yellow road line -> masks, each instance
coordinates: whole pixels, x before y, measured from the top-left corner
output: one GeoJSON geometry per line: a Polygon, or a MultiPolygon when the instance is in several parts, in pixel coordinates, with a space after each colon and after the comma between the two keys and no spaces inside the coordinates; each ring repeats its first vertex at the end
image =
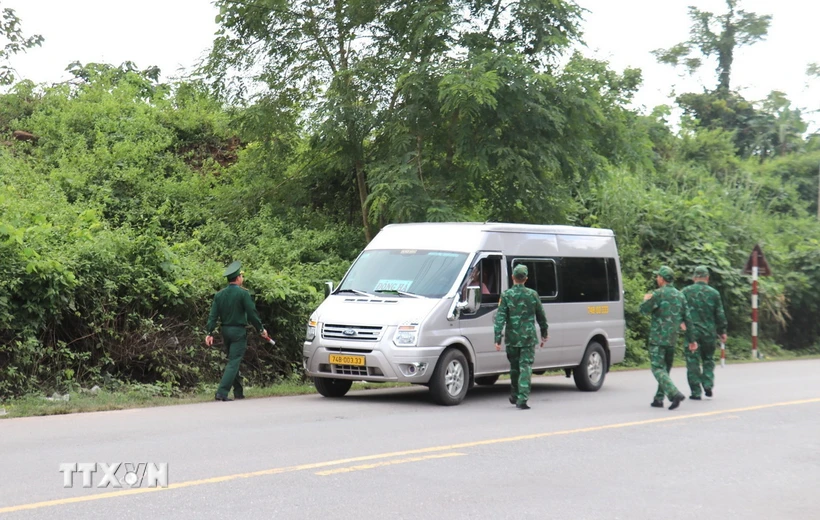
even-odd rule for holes
{"type": "Polygon", "coordinates": [[[453,452],[449,453],[430,455],[425,456],[391,460],[370,464],[359,465],[317,472],[316,475],[325,476],[336,474],[365,470],[385,466],[412,462],[416,462],[434,459],[438,459],[466,455],[465,453],[453,452]]]}
{"type": "Polygon", "coordinates": [[[0,508],[0,513],[5,513],[36,509],[113,498],[117,497],[177,489],[270,475],[324,468],[359,462],[448,451],[497,444],[508,443],[549,437],[593,432],[701,418],[727,415],[773,408],[815,403],[820,403],[820,398],[806,399],[684,415],[672,415],[667,417],[581,428],[492,439],[386,453],[370,455],[263,470],[215,477],[170,484],[166,487],[128,489],[69,498],[45,501],[0,508]]]}

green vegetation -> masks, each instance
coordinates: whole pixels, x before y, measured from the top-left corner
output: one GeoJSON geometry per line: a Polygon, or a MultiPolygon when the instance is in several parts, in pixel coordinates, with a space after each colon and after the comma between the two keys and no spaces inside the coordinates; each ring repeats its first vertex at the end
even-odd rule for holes
{"type": "MultiPolygon", "coordinates": [[[[158,385],[134,383],[127,385],[118,385],[108,390],[95,390],[83,389],[60,395],[56,393],[50,396],[27,395],[0,406],[0,419],[22,417],[56,415],[85,412],[93,412],[119,410],[146,407],[213,402],[214,393],[218,384],[204,385],[184,392],[173,389],[166,385],[158,385]]],[[[261,387],[246,387],[246,399],[281,396],[292,396],[318,393],[311,382],[293,377],[269,386],[261,387]]],[[[352,387],[352,391],[382,388],[409,387],[407,383],[388,383],[378,384],[356,382],[352,387]]]]}
{"type": "MultiPolygon", "coordinates": [[[[701,36],[735,28],[735,40],[694,40],[657,55],[666,62],[719,58],[715,91],[683,94],[676,101],[685,114],[679,127],[668,124],[671,107],[658,107],[648,116],[627,108],[642,79],[639,70],[618,71],[567,49],[580,39],[581,9],[561,0],[400,3],[365,0],[340,1],[220,0],[222,30],[207,61],[195,76],[173,83],[160,82],[157,68],[140,69],[134,64],[70,64],[73,81],[51,87],[18,80],[0,98],[0,390],[0,400],[14,399],[16,410],[55,392],[77,395],[62,411],[133,406],[145,397],[206,399],[225,362],[219,347],[205,348],[202,330],[213,293],[224,283],[220,269],[234,259],[241,259],[264,322],[279,348],[252,339],[242,371],[260,389],[299,377],[303,332],[310,312],[321,300],[324,280],[339,280],[359,251],[379,229],[390,222],[489,220],[605,227],[616,231],[623,266],[628,326],[627,367],[647,362],[644,340],[649,321],[636,312],[643,294],[654,285],[651,271],[663,262],[676,269],[681,288],[697,264],[711,265],[730,320],[729,358],[747,357],[750,350],[749,279],[740,272],[755,243],[762,246],[775,275],[761,280],[761,349],[770,357],[820,352],[820,225],[817,220],[819,140],[783,93],[774,92],[763,100],[746,100],[730,86],[732,52],[765,37],[769,18],[737,10],[733,0],[726,15],[701,14],[695,23],[725,22],[711,32],[695,27],[701,36]],[[104,391],[93,399],[79,392],[96,384],[104,391]]],[[[0,33],[20,39],[18,23],[0,26],[0,33]]],[[[308,391],[298,384],[285,393],[308,391]]]]}

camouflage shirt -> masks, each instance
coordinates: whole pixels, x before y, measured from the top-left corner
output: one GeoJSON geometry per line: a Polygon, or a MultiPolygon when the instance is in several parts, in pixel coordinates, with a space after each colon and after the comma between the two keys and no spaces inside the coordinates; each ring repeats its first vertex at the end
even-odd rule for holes
{"type": "Polygon", "coordinates": [[[686,299],[681,293],[671,285],[667,285],[654,291],[650,299],[643,302],[640,306],[641,313],[651,315],[651,322],[649,338],[649,345],[670,346],[676,345],[681,323],[686,323],[686,340],[688,344],[694,341],[693,326],[689,314],[686,299]]]}
{"type": "Polygon", "coordinates": [[[690,316],[694,326],[694,331],[697,336],[705,338],[714,338],[718,335],[726,334],[727,323],[720,295],[718,291],[704,282],[697,282],[681,290],[687,301],[690,316]]]}
{"type": "Polygon", "coordinates": [[[506,331],[505,338],[507,346],[520,346],[535,345],[538,341],[535,328],[535,318],[538,322],[542,338],[547,337],[548,331],[548,325],[543,306],[537,293],[521,284],[517,284],[503,293],[499,302],[499,307],[494,322],[495,343],[500,344],[502,335],[502,331],[506,331]]]}

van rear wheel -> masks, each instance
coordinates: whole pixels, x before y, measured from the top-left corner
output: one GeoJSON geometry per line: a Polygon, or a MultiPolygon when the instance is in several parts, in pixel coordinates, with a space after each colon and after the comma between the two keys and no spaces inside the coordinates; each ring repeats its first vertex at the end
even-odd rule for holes
{"type": "Polygon", "coordinates": [[[463,353],[456,349],[449,349],[441,356],[431,379],[429,386],[433,399],[438,405],[449,406],[460,404],[469,389],[469,382],[470,376],[468,363],[463,353]]]}
{"type": "Polygon", "coordinates": [[[475,378],[475,384],[482,386],[491,386],[495,384],[499,379],[499,375],[492,375],[490,376],[481,376],[475,378]]]}
{"type": "Polygon", "coordinates": [[[581,364],[573,369],[573,374],[577,388],[582,391],[597,391],[602,387],[606,374],[606,354],[602,345],[596,341],[592,341],[588,346],[582,360],[581,364]]]}
{"type": "Polygon", "coordinates": [[[330,378],[314,377],[314,384],[317,390],[322,396],[334,398],[343,397],[348,392],[352,385],[352,380],[330,378]]]}

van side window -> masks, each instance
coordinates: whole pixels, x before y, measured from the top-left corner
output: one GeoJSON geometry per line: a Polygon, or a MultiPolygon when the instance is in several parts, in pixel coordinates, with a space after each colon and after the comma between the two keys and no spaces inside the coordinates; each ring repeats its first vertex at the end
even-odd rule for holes
{"type": "Polygon", "coordinates": [[[562,258],[562,279],[563,301],[568,303],[579,302],[590,302],[611,301],[611,292],[608,286],[608,279],[606,259],[602,258],[562,258]]]}
{"type": "Polygon", "coordinates": [[[536,291],[542,299],[551,299],[556,297],[558,292],[557,286],[556,265],[552,259],[514,259],[511,265],[511,269],[520,264],[526,265],[529,273],[525,286],[536,291]]]}
{"type": "Polygon", "coordinates": [[[470,285],[477,285],[481,287],[481,300],[482,304],[493,303],[497,304],[500,296],[500,285],[501,279],[500,272],[500,258],[490,257],[481,260],[476,264],[465,280],[462,286],[462,298],[466,298],[466,288],[470,285]]]}
{"type": "Polygon", "coordinates": [[[609,296],[609,301],[620,301],[621,297],[616,263],[614,258],[607,258],[606,260],[609,296]]]}
{"type": "Polygon", "coordinates": [[[481,272],[482,303],[497,302],[500,294],[500,259],[496,258],[485,258],[480,262],[481,272]]]}

